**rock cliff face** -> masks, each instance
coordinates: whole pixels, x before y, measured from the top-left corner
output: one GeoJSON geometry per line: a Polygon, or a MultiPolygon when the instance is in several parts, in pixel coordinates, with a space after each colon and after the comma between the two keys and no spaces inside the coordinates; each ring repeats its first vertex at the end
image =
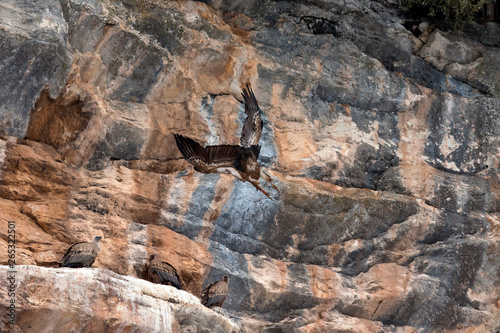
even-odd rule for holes
{"type": "MultiPolygon", "coordinates": [[[[417,38],[389,1],[264,1],[50,0],[36,1],[3,0],[0,5],[0,244],[7,249],[7,221],[15,221],[17,280],[17,329],[26,332],[41,332],[41,325],[53,318],[52,331],[81,332],[495,332],[500,330],[500,67],[500,27],[497,23],[470,24],[462,34],[447,33],[424,24],[417,38]],[[260,162],[269,169],[280,190],[271,201],[247,183],[236,182],[231,176],[195,173],[176,148],[173,133],[181,133],[207,144],[237,144],[245,116],[240,91],[247,82],[252,84],[265,119],[260,162]],[[186,291],[198,297],[203,286],[226,274],[230,276],[229,292],[221,315],[204,308],[190,295],[143,281],[144,265],[150,253],[161,253],[177,268],[186,291]],[[55,269],[67,246],[78,241],[90,241],[96,234],[103,237],[94,269],[55,269]],[[70,305],[68,295],[78,295],[77,303],[70,305]]],[[[0,263],[7,264],[7,251],[0,251],[0,263]]],[[[5,315],[1,323],[9,329],[5,315]]]]}
{"type": "MultiPolygon", "coordinates": [[[[238,327],[228,319],[212,311],[207,311],[195,296],[183,291],[118,274],[98,268],[71,269],[67,268],[55,269],[32,266],[17,266],[16,280],[18,284],[17,293],[18,307],[22,308],[16,320],[17,327],[11,327],[13,332],[167,332],[171,331],[182,332],[238,332],[238,327]]],[[[1,280],[2,294],[7,288],[6,280],[1,280]]],[[[1,271],[5,274],[6,270],[2,265],[1,271]]],[[[2,299],[7,299],[7,295],[3,295],[2,299]]]]}

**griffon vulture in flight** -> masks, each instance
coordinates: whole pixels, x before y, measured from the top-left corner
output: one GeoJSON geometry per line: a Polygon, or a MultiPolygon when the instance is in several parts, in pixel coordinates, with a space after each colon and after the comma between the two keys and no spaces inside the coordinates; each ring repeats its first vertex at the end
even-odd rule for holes
{"type": "Polygon", "coordinates": [[[71,246],[65,253],[60,263],[59,267],[70,267],[74,268],[87,267],[91,267],[95,261],[100,248],[99,242],[102,237],[100,236],[95,236],[91,242],[83,242],[77,243],[71,246]]]}
{"type": "Polygon", "coordinates": [[[258,190],[271,199],[270,195],[260,186],[259,179],[263,179],[279,192],[278,188],[272,183],[272,179],[257,162],[261,147],[258,143],[262,134],[263,124],[261,117],[261,111],[254,94],[247,83],[247,88],[243,90],[242,96],[244,100],[247,117],[244,123],[240,140],[240,145],[219,145],[202,147],[199,143],[188,137],[183,136],[179,134],[174,134],[177,145],[181,153],[187,161],[194,165],[194,169],[199,172],[206,173],[225,173],[230,174],[242,182],[248,181],[258,190]]]}
{"type": "Polygon", "coordinates": [[[209,308],[215,306],[222,307],[224,301],[226,297],[228,291],[228,287],[229,277],[225,275],[222,280],[219,280],[205,287],[201,294],[201,301],[203,305],[209,308]]]}
{"type": "Polygon", "coordinates": [[[182,289],[179,277],[176,270],[173,266],[166,262],[161,260],[159,257],[153,254],[149,257],[148,266],[148,277],[149,281],[156,283],[172,286],[180,290],[182,289]]]}

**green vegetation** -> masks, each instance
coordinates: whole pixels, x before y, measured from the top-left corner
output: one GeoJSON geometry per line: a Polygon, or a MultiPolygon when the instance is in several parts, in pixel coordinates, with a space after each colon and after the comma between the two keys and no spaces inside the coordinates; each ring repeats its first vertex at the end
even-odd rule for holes
{"type": "Polygon", "coordinates": [[[484,0],[403,0],[403,11],[407,14],[412,15],[416,13],[429,16],[439,20],[440,19],[444,19],[445,23],[450,25],[454,29],[460,30],[464,27],[465,23],[472,21],[476,13],[482,9],[486,1],[484,0]]]}

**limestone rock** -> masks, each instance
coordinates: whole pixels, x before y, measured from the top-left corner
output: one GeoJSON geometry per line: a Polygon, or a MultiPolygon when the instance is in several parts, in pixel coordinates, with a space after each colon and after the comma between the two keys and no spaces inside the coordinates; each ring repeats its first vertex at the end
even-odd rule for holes
{"type": "Polygon", "coordinates": [[[496,74],[500,69],[498,61],[496,61],[500,56],[500,52],[497,47],[491,47],[483,45],[478,42],[462,37],[444,33],[436,29],[431,35],[426,44],[419,50],[418,55],[434,65],[439,70],[449,74],[458,79],[470,82],[471,85],[484,92],[498,97],[500,93],[500,81],[496,74]]]}
{"type": "Polygon", "coordinates": [[[34,4],[30,1],[6,0],[0,6],[0,38],[2,45],[0,52],[0,72],[2,76],[0,88],[0,134],[24,137],[30,117],[30,111],[44,87],[49,86],[51,96],[55,98],[61,88],[65,87],[66,77],[70,70],[72,61],[71,52],[67,47],[68,27],[64,18],[59,1],[41,1],[34,4]]]}
{"type": "MultiPolygon", "coordinates": [[[[397,15],[395,1],[216,1],[42,0],[35,7],[23,1],[3,1],[0,13],[1,57],[0,98],[0,225],[16,222],[16,262],[22,275],[18,288],[29,298],[19,299],[30,313],[19,312],[21,329],[33,324],[28,318],[59,313],[74,330],[93,319],[118,331],[126,326],[141,333],[164,325],[173,331],[209,331],[211,322],[225,332],[372,332],[461,331],[492,332],[499,329],[500,158],[500,101],[498,93],[498,47],[495,22],[459,35],[434,30],[426,41],[418,40],[397,15]],[[175,147],[173,132],[187,135],[204,144],[237,144],[245,118],[240,89],[250,82],[263,111],[264,125],[260,163],[269,170],[281,192],[270,190],[275,200],[269,200],[251,186],[226,175],[196,173],[175,147]],[[182,291],[173,303],[143,295],[146,290],[166,290],[143,281],[146,260],[152,252],[164,255],[177,269],[187,292],[198,297],[204,285],[229,274],[229,290],[222,312],[224,318],[200,307],[195,299],[182,291]],[[90,241],[95,234],[103,237],[101,250],[92,270],[55,270],[66,248],[76,241],[90,241]],[[34,290],[36,279],[44,293],[60,281],[59,292],[81,295],[78,311],[52,302],[34,290]],[[104,318],[84,300],[94,297],[112,316],[104,318]],[[126,301],[120,313],[111,302],[119,304],[120,294],[126,301]]],[[[7,245],[7,227],[0,228],[0,245],[7,245]]],[[[0,263],[7,264],[7,253],[0,251],[0,263]]]]}
{"type": "MultiPolygon", "coordinates": [[[[149,332],[153,333],[178,332],[238,332],[238,327],[230,320],[204,307],[195,296],[168,286],[159,285],[142,280],[117,274],[107,270],[87,268],[80,269],[60,268],[55,269],[31,266],[17,266],[15,275],[16,293],[16,317],[17,331],[22,332],[149,332]]],[[[6,300],[7,280],[2,279],[2,298],[6,300]]],[[[8,266],[0,266],[0,271],[7,277],[8,266]]],[[[4,302],[0,307],[3,313],[6,313],[6,306],[4,302]]],[[[8,325],[2,317],[4,328],[8,325]]]]}

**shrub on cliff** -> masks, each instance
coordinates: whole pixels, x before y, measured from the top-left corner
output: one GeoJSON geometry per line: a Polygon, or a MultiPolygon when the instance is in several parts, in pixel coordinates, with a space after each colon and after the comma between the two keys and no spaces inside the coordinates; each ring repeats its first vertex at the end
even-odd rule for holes
{"type": "Polygon", "coordinates": [[[402,6],[403,11],[410,15],[415,12],[421,13],[428,16],[433,17],[436,19],[444,19],[444,21],[455,29],[461,30],[466,23],[472,21],[477,12],[483,9],[486,0],[404,0],[402,6]]]}

